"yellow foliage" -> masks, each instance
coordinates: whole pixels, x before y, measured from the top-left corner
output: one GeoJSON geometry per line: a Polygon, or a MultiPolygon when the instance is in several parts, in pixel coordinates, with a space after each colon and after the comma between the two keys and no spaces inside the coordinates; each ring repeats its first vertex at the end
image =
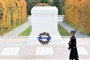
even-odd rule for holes
{"type": "Polygon", "coordinates": [[[26,4],[25,0],[0,0],[0,31],[1,33],[3,29],[7,29],[11,27],[15,27],[15,25],[20,23],[26,20],[26,14],[27,16],[26,11],[26,4]]]}
{"type": "Polygon", "coordinates": [[[90,35],[90,27],[89,29],[90,25],[90,7],[89,9],[90,4],[90,0],[67,0],[65,3],[65,19],[70,22],[74,24],[76,26],[77,26],[81,23],[83,23],[82,27],[84,28],[84,31],[89,33],[90,35]]]}

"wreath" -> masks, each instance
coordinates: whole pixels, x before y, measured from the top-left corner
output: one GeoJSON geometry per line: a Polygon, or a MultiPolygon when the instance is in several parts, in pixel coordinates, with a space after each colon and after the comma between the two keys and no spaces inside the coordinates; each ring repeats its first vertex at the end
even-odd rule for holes
{"type": "Polygon", "coordinates": [[[40,43],[44,45],[49,44],[51,38],[49,33],[43,32],[44,33],[40,33],[38,39],[40,43]],[[46,39],[46,41],[41,40],[43,39],[46,39]],[[43,36],[47,36],[48,37],[43,37],[43,36]]]}

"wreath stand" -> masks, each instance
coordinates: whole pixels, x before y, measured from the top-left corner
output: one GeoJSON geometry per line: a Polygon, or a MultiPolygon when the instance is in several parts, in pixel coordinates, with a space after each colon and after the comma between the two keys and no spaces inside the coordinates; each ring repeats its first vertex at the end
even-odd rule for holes
{"type": "Polygon", "coordinates": [[[45,48],[44,49],[44,53],[43,55],[44,57],[48,54],[49,56],[50,54],[52,58],[53,58],[49,48],[48,44],[44,45],[41,44],[40,48],[37,54],[37,58],[38,58],[40,51],[41,53],[41,48],[45,48]],[[49,53],[46,53],[46,48],[49,52],[49,53]],[[43,47],[43,46],[44,46],[45,47],[43,47]]]}
{"type": "Polygon", "coordinates": [[[49,34],[50,33],[42,32],[44,33],[40,33],[38,39],[41,44],[40,48],[37,48],[37,53],[36,54],[38,58],[39,53],[42,53],[43,56],[48,55],[46,54],[51,55],[52,58],[52,54],[48,45],[48,43],[49,43],[51,38],[49,34]],[[47,39],[47,41],[43,41],[42,39],[47,39]],[[47,36],[49,37],[42,37],[43,35],[47,36]],[[43,46],[44,46],[44,47],[43,48],[43,46]],[[49,53],[46,53],[47,52],[49,53]]]}

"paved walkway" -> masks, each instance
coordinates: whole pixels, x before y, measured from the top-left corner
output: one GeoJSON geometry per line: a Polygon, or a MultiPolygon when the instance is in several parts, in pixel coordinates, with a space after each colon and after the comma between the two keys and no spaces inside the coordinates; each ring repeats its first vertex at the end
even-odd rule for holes
{"type": "Polygon", "coordinates": [[[26,18],[28,19],[28,22],[27,22],[21,26],[16,29],[5,35],[5,37],[9,37],[14,36],[14,37],[19,35],[21,33],[31,25],[31,22],[29,21],[30,19],[29,18],[31,17],[26,18]]]}
{"type": "MultiPolygon", "coordinates": [[[[75,29],[69,25],[63,22],[64,21],[61,21],[57,22],[69,32],[77,30],[75,29]]],[[[90,37],[84,34],[79,31],[77,31],[75,35],[75,36],[86,37],[90,37]]]]}
{"type": "MultiPolygon", "coordinates": [[[[29,21],[18,28],[5,35],[5,37],[17,36],[27,28],[31,25],[31,16],[30,16],[26,19],[29,21]]],[[[58,18],[58,23],[63,27],[69,32],[74,30],[75,32],[75,29],[62,21],[62,20],[59,16],[58,18]]],[[[90,37],[90,36],[88,36],[84,34],[79,31],[77,31],[75,35],[77,36],[75,37],[90,37]]]]}
{"type": "MultiPolygon", "coordinates": [[[[0,43],[0,54],[1,54],[4,49],[8,47],[8,48],[11,47],[19,47],[20,49],[17,55],[0,55],[0,59],[1,60],[68,60],[70,52],[68,49],[68,44],[67,44],[69,40],[69,38],[62,38],[63,42],[63,44],[50,44],[47,46],[52,47],[53,51],[53,53],[52,57],[49,55],[44,56],[40,55],[42,56],[39,55],[37,59],[36,51],[37,47],[38,47],[42,46],[38,44],[34,45],[28,45],[24,42],[28,42],[27,41],[28,38],[8,38],[8,41],[7,38],[0,38],[0,42],[2,42],[3,44],[0,43]],[[16,42],[18,43],[13,44],[9,44],[14,42],[16,42]],[[18,42],[23,42],[21,43],[23,44],[20,43],[19,45],[18,42]]],[[[89,48],[90,44],[90,38],[83,38],[85,39],[81,38],[77,38],[77,47],[79,47],[80,49],[80,47],[84,48],[84,49],[80,51],[81,50],[77,51],[81,53],[80,55],[79,53],[79,59],[82,60],[90,60],[90,46],[89,48]],[[89,54],[84,54],[87,52],[89,54]]]]}

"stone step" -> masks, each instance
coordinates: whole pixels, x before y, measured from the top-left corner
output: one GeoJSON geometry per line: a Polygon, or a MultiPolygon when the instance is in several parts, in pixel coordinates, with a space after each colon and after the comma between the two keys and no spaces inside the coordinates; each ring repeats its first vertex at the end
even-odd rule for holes
{"type": "MultiPolygon", "coordinates": [[[[19,59],[14,58],[12,59],[8,58],[10,59],[6,58],[0,58],[0,60],[70,60],[65,58],[53,59],[44,59],[46,58],[42,59],[38,59],[40,58],[34,59],[23,59],[17,58],[19,59]]],[[[90,60],[90,59],[86,59],[88,58],[84,59],[78,59],[81,60],[90,60]]]]}

